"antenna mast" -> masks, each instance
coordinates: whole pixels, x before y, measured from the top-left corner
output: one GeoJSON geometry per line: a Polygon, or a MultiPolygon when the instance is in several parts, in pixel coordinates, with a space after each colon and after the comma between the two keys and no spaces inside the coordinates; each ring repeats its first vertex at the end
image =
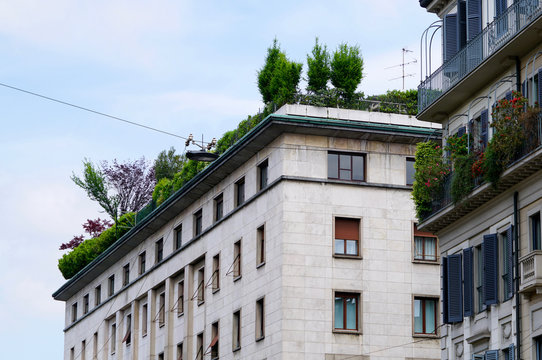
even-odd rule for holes
{"type": "Polygon", "coordinates": [[[402,78],[402,88],[404,91],[405,85],[405,78],[408,77],[414,76],[415,75],[411,73],[409,74],[405,74],[405,66],[411,64],[417,63],[417,61],[415,58],[413,61],[405,62],[405,55],[406,53],[410,53],[414,52],[405,48],[402,48],[402,63],[398,65],[392,66],[385,69],[388,69],[398,67],[402,67],[402,76],[396,78],[390,79],[390,81],[402,78]]]}

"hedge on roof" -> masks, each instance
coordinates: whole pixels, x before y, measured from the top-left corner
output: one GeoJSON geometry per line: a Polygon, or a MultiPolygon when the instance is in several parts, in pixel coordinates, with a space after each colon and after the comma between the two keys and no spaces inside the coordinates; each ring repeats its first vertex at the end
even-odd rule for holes
{"type": "Polygon", "coordinates": [[[91,262],[116,241],[131,229],[135,222],[135,213],[127,213],[119,218],[116,225],[102,232],[100,236],[91,239],[87,239],[74,249],[60,258],[58,262],[58,267],[65,279],[69,279],[91,262]]]}

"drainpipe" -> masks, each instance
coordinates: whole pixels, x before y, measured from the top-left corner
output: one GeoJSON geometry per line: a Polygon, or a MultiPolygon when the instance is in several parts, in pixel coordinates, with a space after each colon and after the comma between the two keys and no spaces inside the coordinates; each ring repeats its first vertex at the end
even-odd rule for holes
{"type": "Polygon", "coordinates": [[[520,303],[519,287],[520,283],[519,264],[519,247],[520,243],[519,238],[519,223],[518,200],[518,192],[515,190],[513,200],[514,213],[513,217],[514,225],[514,237],[515,257],[514,259],[516,271],[515,282],[515,294],[516,316],[516,335],[517,359],[521,359],[521,328],[520,324],[521,320],[520,303]]]}

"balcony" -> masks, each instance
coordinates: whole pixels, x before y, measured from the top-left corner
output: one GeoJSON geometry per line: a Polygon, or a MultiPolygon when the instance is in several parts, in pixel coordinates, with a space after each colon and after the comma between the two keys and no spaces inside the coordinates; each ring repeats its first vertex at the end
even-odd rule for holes
{"type": "Polygon", "coordinates": [[[535,250],[520,259],[520,274],[521,278],[520,287],[520,293],[528,295],[534,293],[538,294],[542,293],[542,250],[535,250]]]}
{"type": "Polygon", "coordinates": [[[514,57],[520,57],[531,51],[539,45],[538,29],[542,24],[542,1],[532,0],[520,0],[508,8],[505,13],[497,18],[485,28],[450,60],[445,63],[422,82],[418,88],[418,119],[426,121],[442,121],[446,116],[483,86],[490,82],[494,81],[496,75],[511,65],[514,57]],[[449,92],[456,87],[457,91],[449,92]]]}

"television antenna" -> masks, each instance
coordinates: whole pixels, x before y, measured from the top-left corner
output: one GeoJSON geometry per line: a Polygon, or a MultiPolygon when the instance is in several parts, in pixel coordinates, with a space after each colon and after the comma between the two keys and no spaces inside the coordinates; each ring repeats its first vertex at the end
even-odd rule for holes
{"type": "Polygon", "coordinates": [[[405,85],[405,78],[408,77],[413,77],[414,75],[413,73],[407,74],[405,74],[405,66],[417,63],[417,62],[416,58],[411,61],[405,62],[405,54],[408,53],[413,53],[413,51],[409,50],[406,48],[402,48],[402,63],[400,64],[385,68],[388,69],[394,68],[398,67],[402,67],[402,76],[390,79],[388,80],[390,81],[400,79],[402,79],[402,88],[404,91],[405,85]]]}

